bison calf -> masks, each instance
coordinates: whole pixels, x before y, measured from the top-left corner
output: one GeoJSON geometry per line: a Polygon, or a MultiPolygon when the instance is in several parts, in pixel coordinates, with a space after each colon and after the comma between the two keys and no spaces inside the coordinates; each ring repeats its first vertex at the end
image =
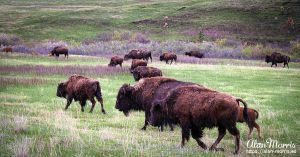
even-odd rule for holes
{"type": "Polygon", "coordinates": [[[255,127],[257,129],[258,133],[258,137],[261,138],[260,131],[260,126],[255,122],[258,118],[259,114],[256,110],[248,108],[248,121],[245,121],[243,114],[244,107],[240,107],[239,110],[238,118],[238,122],[242,123],[245,122],[246,122],[249,128],[248,138],[249,140],[252,136],[251,133],[252,135],[253,127],[255,127]]]}
{"type": "Polygon", "coordinates": [[[7,52],[5,53],[12,52],[12,47],[6,47],[2,49],[2,52],[7,52]]]}
{"type": "Polygon", "coordinates": [[[57,94],[55,94],[59,97],[63,97],[67,99],[67,103],[65,107],[66,111],[70,105],[71,104],[73,99],[80,102],[81,108],[82,113],[86,104],[86,101],[89,100],[91,101],[92,105],[90,112],[92,112],[95,106],[96,102],[94,98],[95,96],[98,101],[99,101],[101,105],[102,113],[106,113],[103,106],[103,102],[100,85],[98,81],[82,76],[76,75],[72,75],[67,81],[62,83],[58,84],[57,90],[57,94]]]}
{"type": "Polygon", "coordinates": [[[171,52],[165,52],[167,53],[162,53],[164,54],[160,55],[160,61],[165,61],[167,65],[170,59],[171,62],[170,64],[172,64],[174,60],[175,64],[177,60],[177,55],[175,53],[171,52]]]}
{"type": "Polygon", "coordinates": [[[135,59],[133,59],[132,62],[130,70],[131,74],[135,68],[139,66],[147,66],[147,62],[143,60],[135,59]]]}
{"type": "Polygon", "coordinates": [[[111,59],[109,64],[107,65],[109,66],[113,66],[114,67],[118,65],[120,65],[121,68],[122,66],[123,60],[124,59],[118,56],[113,56],[111,59]]]}
{"type": "Polygon", "coordinates": [[[162,71],[160,69],[152,67],[139,66],[133,70],[132,73],[135,80],[135,81],[139,81],[142,78],[153,77],[158,76],[162,76],[162,71]]]}
{"type": "Polygon", "coordinates": [[[200,140],[203,135],[203,128],[209,128],[218,127],[219,134],[217,139],[210,148],[210,150],[224,150],[216,147],[225,135],[227,129],[235,138],[235,154],[239,154],[240,142],[240,135],[239,131],[236,126],[237,118],[238,118],[239,106],[238,102],[242,102],[245,107],[243,111],[243,115],[246,120],[248,119],[247,110],[247,104],[243,100],[235,98],[229,95],[208,89],[203,87],[195,86],[182,86],[184,87],[179,87],[171,91],[165,99],[161,101],[157,101],[151,106],[150,123],[155,126],[162,124],[164,119],[169,119],[176,123],[179,123],[182,129],[182,139],[181,144],[182,148],[185,144],[185,141],[189,139],[191,131],[192,136],[197,142],[199,146],[206,150],[207,146],[200,140]]]}

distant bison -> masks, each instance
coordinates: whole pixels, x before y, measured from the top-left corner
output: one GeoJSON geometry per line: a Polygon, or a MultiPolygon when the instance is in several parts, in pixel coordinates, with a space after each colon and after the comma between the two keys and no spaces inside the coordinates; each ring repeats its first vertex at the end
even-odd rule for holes
{"type": "Polygon", "coordinates": [[[198,58],[203,58],[204,56],[204,54],[199,52],[200,51],[188,51],[190,52],[185,52],[185,55],[190,56],[192,56],[198,58]]]}
{"type": "Polygon", "coordinates": [[[161,55],[160,56],[160,61],[165,61],[167,65],[170,59],[171,62],[170,65],[171,63],[172,65],[173,59],[175,63],[177,60],[177,55],[175,53],[171,52],[166,52],[161,55]]]}
{"type": "Polygon", "coordinates": [[[135,59],[133,59],[132,62],[130,70],[132,73],[134,69],[139,66],[147,66],[147,62],[143,60],[135,59]]]}
{"type": "Polygon", "coordinates": [[[6,47],[2,49],[2,52],[7,52],[5,53],[12,52],[12,47],[6,47]]]}
{"type": "Polygon", "coordinates": [[[276,65],[277,68],[277,63],[284,63],[284,68],[287,64],[288,69],[289,68],[288,64],[290,61],[290,57],[285,55],[279,54],[281,53],[274,52],[270,55],[266,55],[265,60],[265,62],[270,63],[268,62],[272,62],[271,67],[274,65],[276,65]]]}
{"type": "Polygon", "coordinates": [[[146,49],[134,49],[132,50],[127,54],[124,56],[124,60],[133,59],[142,59],[148,61],[150,57],[152,63],[152,56],[151,51],[149,51],[146,49]]]}
{"type": "Polygon", "coordinates": [[[120,65],[121,68],[122,66],[123,60],[124,59],[118,56],[113,56],[111,59],[109,64],[107,65],[109,66],[113,66],[114,67],[118,65],[120,65]]]}
{"type": "Polygon", "coordinates": [[[248,108],[248,121],[245,121],[243,114],[244,107],[240,107],[238,117],[238,123],[239,121],[241,123],[246,122],[249,128],[248,138],[249,140],[252,136],[251,133],[252,135],[253,127],[255,127],[257,129],[258,133],[258,137],[261,138],[260,131],[260,126],[255,122],[258,118],[259,114],[256,110],[248,108]]]}
{"type": "MultiPolygon", "coordinates": [[[[160,100],[165,98],[167,92],[174,88],[185,85],[193,85],[193,83],[185,82],[178,81],[174,79],[162,77],[152,77],[150,78],[144,78],[140,80],[133,86],[131,86],[127,84],[123,84],[120,88],[117,97],[115,108],[122,112],[127,116],[131,110],[140,110],[145,111],[145,123],[142,129],[142,130],[146,130],[148,123],[150,115],[150,111],[152,104],[153,100],[160,100]]],[[[163,123],[162,125],[159,126],[163,126],[163,123]]],[[[169,122],[168,120],[167,123],[169,122]]]]}
{"type": "Polygon", "coordinates": [[[68,58],[68,49],[65,47],[61,46],[57,46],[53,48],[53,49],[49,54],[49,56],[53,56],[56,55],[54,56],[59,57],[60,53],[61,54],[65,55],[65,58],[68,58]]]}
{"type": "Polygon", "coordinates": [[[169,93],[164,100],[160,101],[155,101],[151,108],[150,119],[150,123],[155,126],[158,126],[162,124],[165,118],[172,120],[172,122],[177,123],[181,126],[182,130],[182,139],[181,144],[182,148],[185,144],[185,141],[188,141],[190,136],[190,130],[192,135],[192,136],[197,142],[199,146],[206,150],[207,148],[206,144],[201,141],[201,136],[202,138],[204,128],[212,128],[216,126],[218,127],[219,134],[217,139],[210,148],[210,150],[224,150],[216,147],[222,139],[226,133],[226,129],[233,135],[235,136],[235,154],[239,154],[240,142],[240,136],[239,131],[236,126],[239,110],[239,106],[238,102],[242,102],[245,107],[243,111],[244,120],[248,120],[248,115],[247,104],[243,100],[235,98],[229,95],[208,89],[208,88],[196,86],[184,86],[176,88],[169,93]]]}
{"type": "Polygon", "coordinates": [[[96,103],[94,96],[101,104],[102,113],[106,113],[103,106],[103,102],[100,85],[98,81],[82,76],[76,75],[72,75],[67,81],[62,83],[58,84],[57,90],[57,94],[55,94],[59,97],[63,97],[67,99],[67,103],[65,107],[66,111],[70,105],[71,104],[73,99],[80,102],[81,108],[82,113],[86,104],[86,101],[89,100],[91,101],[92,105],[90,112],[92,112],[96,103]]]}
{"type": "Polygon", "coordinates": [[[135,81],[139,81],[142,78],[153,77],[158,76],[162,76],[162,71],[160,69],[152,67],[140,66],[139,66],[133,70],[132,73],[135,80],[135,81]]]}

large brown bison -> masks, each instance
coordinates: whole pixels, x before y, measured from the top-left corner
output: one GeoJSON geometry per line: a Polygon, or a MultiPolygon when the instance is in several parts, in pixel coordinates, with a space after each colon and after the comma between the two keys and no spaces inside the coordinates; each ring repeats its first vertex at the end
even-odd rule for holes
{"type": "Polygon", "coordinates": [[[109,66],[113,66],[114,67],[118,65],[120,65],[121,68],[122,66],[123,60],[124,59],[118,56],[113,56],[111,59],[109,64],[107,65],[109,66]]]}
{"type": "Polygon", "coordinates": [[[7,52],[5,53],[12,52],[12,47],[6,47],[2,49],[2,52],[7,52]]]}
{"type": "Polygon", "coordinates": [[[150,110],[152,105],[152,101],[155,100],[159,100],[163,99],[168,91],[179,86],[188,85],[193,85],[193,83],[185,82],[178,81],[174,79],[162,77],[153,77],[149,78],[144,78],[138,81],[134,86],[130,86],[129,84],[123,84],[120,88],[117,97],[115,108],[122,112],[127,116],[128,116],[129,112],[133,110],[140,110],[145,111],[145,122],[143,127],[142,130],[146,130],[148,123],[150,114],[150,110]]]}
{"type": "Polygon", "coordinates": [[[248,121],[245,121],[243,114],[244,107],[240,107],[238,117],[238,122],[242,123],[245,122],[246,122],[249,128],[248,138],[249,140],[252,136],[252,132],[254,127],[257,129],[258,133],[258,137],[261,138],[260,131],[260,126],[255,122],[258,118],[259,114],[256,110],[249,108],[248,109],[248,121]]]}
{"type": "Polygon", "coordinates": [[[172,120],[172,122],[179,123],[182,129],[182,139],[181,144],[182,148],[185,144],[185,140],[189,140],[191,130],[192,137],[198,142],[196,143],[206,151],[207,147],[201,140],[203,133],[203,128],[209,128],[218,127],[219,134],[217,139],[210,148],[210,150],[224,150],[216,147],[226,133],[226,129],[233,135],[235,136],[235,154],[239,154],[240,142],[240,136],[239,131],[236,126],[239,110],[239,102],[243,103],[245,107],[243,111],[245,120],[249,119],[248,118],[247,104],[243,100],[235,98],[229,95],[208,89],[204,87],[194,86],[182,86],[184,87],[179,87],[171,91],[165,99],[161,101],[155,101],[151,108],[150,123],[155,126],[160,125],[166,117],[172,120]]]}
{"type": "Polygon", "coordinates": [[[265,60],[265,62],[270,63],[268,62],[272,62],[271,67],[274,65],[277,67],[277,63],[284,63],[284,68],[286,65],[289,69],[288,63],[290,62],[290,57],[285,55],[279,54],[281,53],[274,52],[270,55],[266,55],[265,60]]]}
{"type": "Polygon", "coordinates": [[[199,52],[200,51],[188,51],[190,52],[185,52],[185,55],[190,56],[192,56],[198,58],[203,58],[204,56],[204,54],[199,52]]]}
{"type": "Polygon", "coordinates": [[[57,46],[53,48],[53,49],[49,54],[49,56],[53,56],[56,55],[54,56],[59,57],[60,53],[61,54],[65,55],[65,58],[68,58],[68,48],[67,48],[63,46],[57,46]]]}
{"type": "Polygon", "coordinates": [[[133,70],[132,73],[135,80],[135,81],[139,81],[141,78],[154,77],[158,76],[162,76],[162,71],[160,69],[152,67],[140,66],[139,66],[133,70]]]}
{"type": "Polygon", "coordinates": [[[73,99],[80,102],[81,107],[81,111],[84,112],[84,108],[86,104],[86,101],[89,100],[91,101],[92,105],[90,112],[92,112],[95,106],[96,102],[94,98],[95,96],[98,101],[99,101],[101,105],[102,113],[106,113],[103,106],[103,100],[101,92],[101,88],[99,82],[96,80],[91,79],[83,76],[77,75],[72,75],[66,82],[60,83],[58,85],[57,90],[57,94],[55,94],[59,97],[63,97],[67,99],[67,103],[65,107],[66,111],[70,105],[71,104],[73,99]]]}
{"type": "Polygon", "coordinates": [[[147,66],[147,61],[137,59],[133,59],[132,62],[130,70],[130,72],[133,72],[134,69],[139,66],[147,66]]]}
{"type": "Polygon", "coordinates": [[[146,49],[134,49],[132,50],[127,54],[124,56],[124,60],[133,59],[142,59],[148,61],[150,57],[152,63],[152,56],[151,51],[150,51],[146,49]]]}
{"type": "Polygon", "coordinates": [[[171,52],[166,52],[161,55],[160,56],[160,61],[165,61],[167,65],[170,59],[171,62],[170,65],[171,63],[172,65],[173,59],[176,64],[177,59],[177,55],[175,53],[171,52]]]}

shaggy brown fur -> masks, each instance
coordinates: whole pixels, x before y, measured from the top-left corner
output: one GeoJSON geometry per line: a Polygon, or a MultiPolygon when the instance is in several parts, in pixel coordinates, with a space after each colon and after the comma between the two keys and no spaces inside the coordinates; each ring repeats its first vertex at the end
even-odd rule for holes
{"type": "Polygon", "coordinates": [[[160,61],[164,61],[163,60],[167,63],[165,64],[168,64],[169,60],[172,62],[170,63],[171,65],[174,59],[175,64],[177,60],[177,55],[175,53],[171,52],[166,52],[161,55],[160,56],[160,61]]]}
{"type": "Polygon", "coordinates": [[[124,59],[118,56],[113,56],[111,59],[109,64],[107,65],[109,66],[113,66],[114,67],[118,65],[120,65],[121,68],[122,66],[123,60],[124,59]]]}
{"type": "Polygon", "coordinates": [[[143,60],[135,59],[133,59],[132,62],[130,70],[132,73],[134,69],[139,66],[147,66],[147,62],[143,60]]]}
{"type": "Polygon", "coordinates": [[[12,47],[6,47],[2,49],[2,52],[7,52],[5,53],[12,52],[12,47]]]}
{"type": "Polygon", "coordinates": [[[270,55],[272,56],[266,55],[265,62],[270,63],[268,62],[272,62],[271,67],[274,65],[277,67],[277,63],[284,63],[284,68],[286,65],[289,69],[288,63],[290,62],[290,57],[285,55],[279,54],[281,53],[274,52],[270,55]]]}
{"type": "Polygon", "coordinates": [[[139,66],[132,71],[134,79],[136,80],[134,81],[138,81],[142,78],[153,77],[158,76],[162,76],[162,71],[160,69],[152,67],[139,66]]]}
{"type": "MultiPolygon", "coordinates": [[[[260,126],[255,122],[258,118],[259,114],[256,110],[249,108],[248,109],[248,119],[247,124],[249,128],[248,139],[252,138],[252,137],[251,133],[252,135],[253,127],[255,127],[257,129],[259,138],[261,138],[260,130],[260,126]]],[[[242,107],[240,107],[239,110],[238,118],[238,122],[242,123],[245,122],[246,122],[244,118],[243,113],[244,108],[242,107]]]]}
{"type": "Polygon", "coordinates": [[[53,48],[53,49],[49,54],[49,56],[53,56],[56,55],[54,56],[59,57],[60,54],[64,54],[66,59],[67,57],[68,59],[68,49],[65,47],[61,46],[57,46],[53,48]]]}
{"type": "Polygon", "coordinates": [[[123,84],[118,93],[115,108],[123,112],[127,117],[131,110],[140,110],[145,111],[145,124],[143,128],[141,129],[146,130],[148,123],[148,122],[150,114],[150,110],[152,105],[152,101],[156,99],[161,100],[159,99],[163,99],[167,92],[173,88],[183,85],[190,85],[194,83],[190,83],[178,81],[174,79],[162,77],[152,77],[150,78],[144,78],[140,80],[133,86],[131,86],[127,84],[123,84]]]}
{"type": "Polygon", "coordinates": [[[236,127],[237,117],[238,119],[239,106],[238,101],[242,102],[245,105],[244,114],[246,120],[248,119],[247,112],[247,106],[245,102],[241,99],[237,99],[229,95],[208,89],[203,87],[195,86],[182,86],[184,87],[179,87],[171,91],[168,95],[165,100],[153,102],[155,103],[152,105],[151,112],[150,123],[153,125],[160,125],[166,117],[176,123],[179,123],[182,129],[182,140],[181,144],[182,148],[185,144],[185,140],[189,140],[191,130],[192,136],[203,149],[207,149],[207,147],[201,140],[203,133],[203,128],[212,128],[217,126],[219,131],[219,135],[217,139],[214,143],[210,148],[210,150],[223,150],[216,147],[226,133],[226,129],[233,135],[235,136],[235,146],[236,144],[235,154],[239,154],[240,138],[239,131],[236,127]]]}
{"type": "Polygon", "coordinates": [[[105,111],[103,105],[103,101],[101,92],[101,88],[99,82],[96,80],[91,79],[83,76],[76,75],[72,75],[67,81],[62,83],[58,84],[57,91],[57,96],[59,97],[63,97],[67,99],[67,103],[65,107],[66,111],[70,105],[71,104],[73,99],[80,102],[81,108],[82,113],[86,104],[86,101],[89,100],[91,101],[92,105],[90,112],[92,112],[96,103],[94,96],[100,102],[102,111],[105,115],[105,111]]]}
{"type": "Polygon", "coordinates": [[[204,54],[199,52],[200,51],[188,51],[190,52],[185,52],[185,55],[190,56],[192,56],[198,58],[203,58],[204,56],[204,54]]]}
{"type": "Polygon", "coordinates": [[[152,63],[152,56],[151,51],[150,51],[146,49],[134,49],[132,50],[127,54],[124,56],[124,60],[133,59],[142,59],[148,61],[150,57],[152,63]]]}

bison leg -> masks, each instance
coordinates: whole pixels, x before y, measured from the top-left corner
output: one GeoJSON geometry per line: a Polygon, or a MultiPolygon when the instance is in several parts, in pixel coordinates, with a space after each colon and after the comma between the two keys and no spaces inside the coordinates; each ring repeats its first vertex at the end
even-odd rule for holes
{"type": "Polygon", "coordinates": [[[260,127],[255,121],[254,123],[254,127],[257,129],[259,138],[262,138],[260,132],[260,127]]]}
{"type": "Polygon", "coordinates": [[[226,133],[226,128],[222,126],[219,126],[218,129],[218,137],[214,143],[212,145],[209,150],[211,151],[215,150],[216,151],[224,151],[224,149],[220,148],[218,148],[216,147],[225,135],[226,133]]]}
{"type": "Polygon", "coordinates": [[[96,102],[94,98],[91,98],[90,100],[92,104],[92,106],[90,110],[90,113],[92,113],[95,106],[96,102]]]}
{"type": "Polygon", "coordinates": [[[252,138],[251,133],[252,135],[253,127],[254,126],[249,126],[249,130],[248,137],[246,138],[251,139],[252,138]]]}
{"type": "Polygon", "coordinates": [[[205,143],[200,140],[203,134],[203,131],[202,130],[195,127],[192,127],[191,130],[192,137],[197,141],[198,145],[204,149],[205,151],[207,148],[207,147],[205,143]]]}
{"type": "Polygon", "coordinates": [[[240,135],[239,130],[235,127],[237,126],[233,126],[228,128],[227,128],[230,133],[234,136],[235,136],[235,150],[234,154],[239,154],[240,144],[240,135]]]}
{"type": "Polygon", "coordinates": [[[67,98],[67,103],[65,107],[65,109],[66,111],[72,102],[73,98],[69,96],[67,98]]]}
{"type": "Polygon", "coordinates": [[[84,112],[84,108],[86,104],[86,100],[82,100],[81,102],[80,100],[81,110],[83,112],[84,112]]]}
{"type": "Polygon", "coordinates": [[[148,119],[150,115],[151,114],[146,111],[145,112],[145,119],[144,126],[140,129],[142,130],[146,130],[148,123],[148,119]]]}
{"type": "Polygon", "coordinates": [[[169,123],[170,131],[174,131],[174,128],[172,123],[169,123]]]}
{"type": "Polygon", "coordinates": [[[96,94],[96,99],[100,102],[101,106],[101,110],[103,114],[106,114],[106,111],[105,111],[102,97],[100,93],[96,94]]]}
{"type": "Polygon", "coordinates": [[[190,137],[190,128],[186,126],[182,126],[182,136],[181,147],[182,149],[185,145],[185,141],[188,141],[190,137]]]}

